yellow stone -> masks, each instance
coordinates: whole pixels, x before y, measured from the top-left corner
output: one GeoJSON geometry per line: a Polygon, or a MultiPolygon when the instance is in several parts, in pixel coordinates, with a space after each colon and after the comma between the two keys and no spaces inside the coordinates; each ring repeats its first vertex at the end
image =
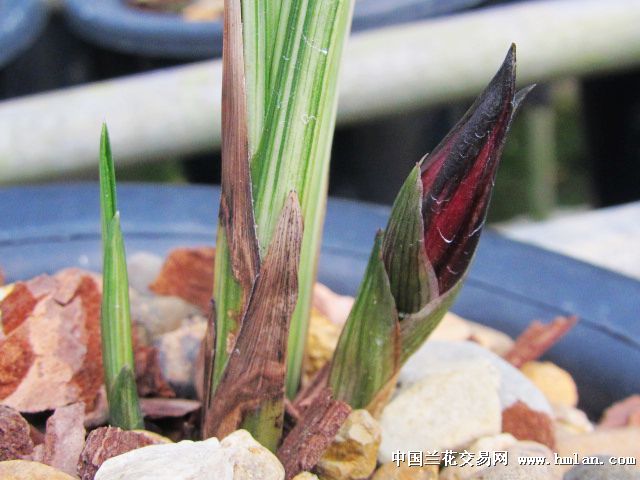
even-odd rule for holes
{"type": "Polygon", "coordinates": [[[574,407],[578,404],[578,396],[577,387],[571,375],[566,371],[551,362],[542,362],[532,361],[524,364],[521,368],[522,373],[530,379],[543,393],[551,404],[563,405],[574,407]]]}
{"type": "Polygon", "coordinates": [[[185,7],[183,11],[183,15],[186,20],[199,22],[200,21],[210,21],[215,20],[221,17],[224,11],[224,0],[200,0],[185,7]]]}
{"type": "Polygon", "coordinates": [[[371,480],[438,480],[438,465],[410,466],[401,463],[398,467],[395,462],[390,462],[384,464],[377,470],[371,480]]]}
{"type": "Polygon", "coordinates": [[[512,349],[515,342],[510,336],[500,331],[484,325],[475,322],[467,321],[471,332],[470,338],[475,342],[487,349],[500,356],[503,356],[512,349]]]}
{"type": "Polygon", "coordinates": [[[304,362],[304,373],[307,378],[310,378],[328,362],[332,357],[340,335],[341,327],[333,322],[323,315],[317,310],[313,308],[310,318],[307,343],[304,362]]]}
{"type": "Polygon", "coordinates": [[[572,435],[592,432],[595,428],[584,412],[574,407],[563,405],[553,405],[555,435],[558,437],[564,435],[572,435]]]}
{"type": "Polygon", "coordinates": [[[0,461],[0,479],[5,480],[75,480],[75,478],[61,471],[47,465],[37,462],[22,460],[0,461]]]}
{"type": "Polygon", "coordinates": [[[13,291],[15,284],[7,284],[9,285],[0,286],[0,302],[1,302],[13,291]]]}
{"type": "Polygon", "coordinates": [[[378,422],[365,410],[355,410],[350,415],[340,429],[333,442],[324,454],[315,469],[322,480],[356,480],[368,478],[375,469],[381,438],[381,431],[378,422]]]}
{"type": "Polygon", "coordinates": [[[175,443],[169,438],[154,432],[147,430],[141,429],[137,429],[132,431],[143,435],[156,444],[175,443]]]}
{"type": "Polygon", "coordinates": [[[429,338],[431,340],[444,341],[461,341],[468,340],[471,335],[471,330],[467,320],[451,312],[447,312],[433,332],[431,334],[429,338]]]}
{"type": "Polygon", "coordinates": [[[306,471],[305,471],[296,475],[292,480],[318,480],[318,476],[310,472],[306,471]]]}

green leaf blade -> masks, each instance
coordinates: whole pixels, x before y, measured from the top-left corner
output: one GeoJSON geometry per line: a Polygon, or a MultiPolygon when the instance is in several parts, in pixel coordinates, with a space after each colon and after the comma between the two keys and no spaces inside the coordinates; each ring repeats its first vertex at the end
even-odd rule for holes
{"type": "Polygon", "coordinates": [[[109,223],[116,213],[117,207],[116,193],[115,184],[116,186],[114,168],[107,125],[103,123],[102,127],[100,144],[99,165],[101,219],[103,246],[104,246],[109,223]]]}
{"type": "Polygon", "coordinates": [[[365,276],[357,295],[356,300],[340,338],[332,362],[329,383],[337,399],[345,401],[354,408],[366,408],[374,399],[377,394],[393,376],[399,367],[400,343],[397,313],[394,300],[390,290],[389,282],[381,256],[382,232],[376,236],[376,242],[371,254],[365,276]]]}
{"type": "Polygon", "coordinates": [[[124,242],[121,229],[120,218],[116,203],[116,189],[114,168],[107,128],[103,125],[100,147],[100,160],[99,164],[101,217],[103,245],[103,285],[101,311],[101,333],[103,368],[111,421],[114,425],[127,429],[141,428],[143,421],[138,400],[134,376],[135,366],[132,338],[128,278],[124,242]]]}
{"type": "Polygon", "coordinates": [[[137,389],[134,372],[127,366],[123,366],[119,373],[113,385],[109,389],[111,392],[110,397],[109,408],[110,422],[114,425],[127,430],[135,430],[144,428],[143,416],[138,401],[137,389]]]}
{"type": "Polygon", "coordinates": [[[104,254],[103,277],[103,293],[101,323],[103,361],[111,421],[117,426],[126,429],[138,428],[142,421],[142,416],[130,417],[129,412],[139,411],[138,398],[130,392],[120,392],[120,388],[130,389],[129,383],[118,381],[124,370],[135,371],[132,337],[130,311],[129,286],[124,245],[120,224],[119,212],[116,212],[108,227],[106,236],[107,240],[104,254]],[[126,419],[133,418],[133,421],[122,424],[118,423],[122,418],[126,419]],[[131,403],[124,406],[123,399],[131,403]],[[124,408],[126,412],[120,410],[124,408]]]}

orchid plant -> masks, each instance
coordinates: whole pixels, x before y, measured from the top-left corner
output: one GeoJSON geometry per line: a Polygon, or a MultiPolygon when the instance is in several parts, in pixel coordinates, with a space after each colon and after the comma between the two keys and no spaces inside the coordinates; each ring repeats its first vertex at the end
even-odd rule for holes
{"type": "MultiPolygon", "coordinates": [[[[351,0],[265,1],[225,0],[223,76],[223,164],[212,312],[204,345],[205,382],[202,415],[202,435],[222,437],[241,427],[274,452],[282,441],[286,393],[293,399],[298,391],[300,373],[326,199],[328,163],[335,118],[339,66],[352,8],[351,0]]],[[[511,47],[496,76],[446,138],[410,172],[396,199],[386,229],[377,233],[366,272],[332,360],[315,382],[331,389],[334,398],[357,408],[378,409],[384,402],[402,365],[429,336],[459,293],[482,231],[505,138],[518,108],[529,90],[515,91],[515,46],[511,47]]],[[[113,423],[134,429],[142,423],[135,391],[124,249],[115,202],[115,182],[106,128],[103,133],[101,162],[104,250],[103,342],[106,385],[113,423]]]]}

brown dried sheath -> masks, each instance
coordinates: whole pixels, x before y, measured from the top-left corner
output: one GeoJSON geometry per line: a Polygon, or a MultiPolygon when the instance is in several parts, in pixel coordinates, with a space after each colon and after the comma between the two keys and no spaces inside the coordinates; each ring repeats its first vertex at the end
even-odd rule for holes
{"type": "Polygon", "coordinates": [[[224,226],[234,276],[242,287],[245,303],[252,288],[260,266],[259,250],[255,227],[249,162],[247,120],[247,112],[242,31],[241,6],[240,0],[225,0],[223,51],[222,106],[222,160],[220,220],[224,226]]]}
{"type": "MultiPolygon", "coordinates": [[[[245,81],[241,5],[240,0],[225,0],[223,43],[222,120],[222,153],[221,198],[219,216],[220,222],[225,232],[229,258],[234,278],[240,285],[242,292],[242,303],[235,331],[239,331],[241,327],[241,315],[245,312],[260,266],[259,250],[254,218],[248,147],[246,91],[245,81]]],[[[206,379],[202,425],[203,434],[209,431],[207,427],[211,422],[211,410],[207,407],[212,401],[210,389],[214,372],[213,363],[215,343],[216,314],[215,305],[212,305],[206,336],[204,356],[205,360],[204,375],[206,379]]]]}
{"type": "MultiPolygon", "coordinates": [[[[303,229],[301,212],[296,193],[291,193],[282,211],[271,243],[264,260],[239,331],[238,337],[215,395],[211,402],[211,413],[203,426],[205,438],[215,436],[222,438],[237,429],[249,413],[254,413],[269,402],[281,402],[283,406],[287,342],[290,320],[297,300],[298,278],[298,267],[303,229]]],[[[277,429],[282,427],[283,411],[275,421],[277,429]]]]}
{"type": "Polygon", "coordinates": [[[334,399],[330,388],[327,387],[319,391],[301,419],[285,439],[283,443],[276,453],[285,469],[285,478],[289,480],[293,478],[299,473],[306,470],[311,470],[318,462],[325,451],[333,441],[340,428],[350,413],[352,408],[344,402],[334,399]]]}

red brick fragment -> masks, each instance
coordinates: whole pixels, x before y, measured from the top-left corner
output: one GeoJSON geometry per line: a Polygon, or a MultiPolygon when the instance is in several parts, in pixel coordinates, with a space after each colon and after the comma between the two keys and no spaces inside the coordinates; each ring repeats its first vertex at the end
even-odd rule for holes
{"type": "Polygon", "coordinates": [[[24,322],[32,312],[38,300],[32,293],[26,284],[22,282],[18,282],[13,287],[9,294],[0,304],[0,317],[2,330],[6,336],[9,334],[24,322]]]}
{"type": "Polygon", "coordinates": [[[141,409],[145,417],[151,419],[176,418],[183,417],[198,411],[201,406],[201,402],[194,400],[175,398],[141,398],[140,403],[141,409]]]}
{"type": "Polygon", "coordinates": [[[31,454],[33,450],[34,445],[30,435],[30,424],[21,416],[19,412],[12,408],[4,405],[0,405],[0,462],[10,460],[20,459],[31,454]]]}
{"type": "Polygon", "coordinates": [[[20,385],[32,366],[35,358],[29,340],[29,332],[28,328],[22,328],[18,331],[14,331],[8,338],[0,342],[0,400],[3,400],[11,395],[20,385]]]}
{"type": "Polygon", "coordinates": [[[102,464],[108,459],[135,449],[154,444],[163,443],[160,437],[155,437],[148,432],[138,431],[125,431],[115,427],[102,427],[94,430],[88,435],[84,448],[81,453],[77,471],[82,480],[93,480],[96,473],[102,464]]]}
{"type": "Polygon", "coordinates": [[[86,346],[86,351],[82,368],[77,370],[71,381],[79,387],[80,393],[76,401],[84,403],[87,412],[94,410],[97,404],[98,391],[103,383],[101,332],[101,325],[100,327],[102,294],[93,278],[87,276],[83,276],[75,293],[75,297],[80,299],[84,316],[84,326],[83,339],[86,346]]]}
{"type": "Polygon", "coordinates": [[[163,376],[161,371],[157,348],[156,347],[137,344],[134,351],[135,359],[136,383],[139,396],[152,396],[169,398],[177,396],[163,376]]]}
{"type": "Polygon", "coordinates": [[[66,269],[53,276],[42,275],[26,282],[12,293],[22,301],[5,303],[9,298],[2,302],[3,307],[8,307],[10,332],[0,343],[0,401],[22,412],[40,412],[83,401],[88,411],[95,409],[97,396],[103,381],[100,332],[100,311],[101,297],[100,286],[94,274],[77,269],[66,269]]]}
{"type": "Polygon", "coordinates": [[[196,248],[179,248],[170,252],[158,276],[148,288],[159,295],[170,295],[179,297],[192,304],[197,306],[205,313],[209,311],[213,288],[213,277],[215,253],[215,249],[211,247],[200,247],[196,248]]]}
{"type": "Polygon", "coordinates": [[[79,458],[84,446],[85,437],[84,418],[85,405],[80,402],[70,405],[58,408],[46,423],[46,432],[44,442],[44,450],[42,462],[67,473],[72,476],[76,475],[79,458]]]}
{"type": "Polygon", "coordinates": [[[513,435],[517,440],[529,440],[537,442],[547,446],[553,450],[555,445],[555,439],[552,421],[550,417],[545,413],[532,410],[524,402],[518,401],[502,411],[502,431],[513,435]]]}
{"type": "Polygon", "coordinates": [[[529,326],[516,340],[511,350],[505,354],[504,359],[516,367],[519,368],[527,362],[537,360],[562,338],[576,324],[578,320],[576,316],[566,317],[558,316],[551,323],[547,324],[537,321],[532,322],[529,326]]]}

